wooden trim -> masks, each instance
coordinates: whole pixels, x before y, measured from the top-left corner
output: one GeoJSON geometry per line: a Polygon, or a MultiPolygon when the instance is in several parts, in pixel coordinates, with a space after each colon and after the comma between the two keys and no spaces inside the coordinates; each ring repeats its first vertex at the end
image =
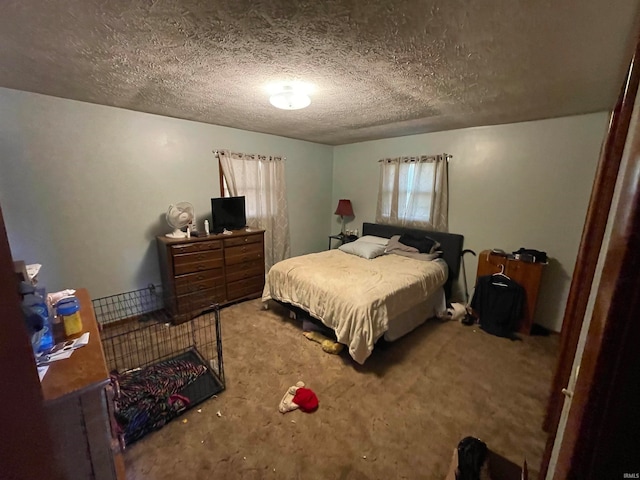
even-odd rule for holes
{"type": "Polygon", "coordinates": [[[581,364],[553,479],[574,479],[594,480],[604,478],[623,478],[624,473],[639,474],[640,458],[637,454],[637,434],[640,429],[640,417],[637,412],[637,401],[640,390],[637,374],[640,369],[640,356],[636,353],[640,342],[640,298],[637,294],[640,288],[640,156],[640,134],[636,128],[630,131],[624,154],[628,162],[621,176],[620,196],[607,251],[581,364]]]}
{"type": "Polygon", "coordinates": [[[569,383],[578,342],[604,235],[616,182],[631,119],[640,77],[640,73],[637,62],[640,57],[640,42],[639,42],[628,70],[626,81],[611,116],[608,131],[601,152],[574,271],[563,320],[560,344],[560,353],[551,387],[550,395],[543,427],[549,436],[541,465],[540,478],[544,478],[550,459],[564,400],[561,390],[569,383]]]}

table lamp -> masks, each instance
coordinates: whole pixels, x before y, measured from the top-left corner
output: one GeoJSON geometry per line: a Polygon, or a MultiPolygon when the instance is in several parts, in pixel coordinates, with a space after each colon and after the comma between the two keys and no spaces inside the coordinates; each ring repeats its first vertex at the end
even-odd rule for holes
{"type": "Polygon", "coordinates": [[[354,216],[353,209],[350,200],[346,199],[340,199],[338,205],[336,209],[335,214],[341,216],[342,224],[341,234],[345,235],[344,234],[344,228],[345,224],[344,219],[345,216],[354,216]]]}

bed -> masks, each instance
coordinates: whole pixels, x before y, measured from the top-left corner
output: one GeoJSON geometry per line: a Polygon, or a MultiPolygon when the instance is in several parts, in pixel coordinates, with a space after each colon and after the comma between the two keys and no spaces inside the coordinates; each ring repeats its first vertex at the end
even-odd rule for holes
{"type": "Polygon", "coordinates": [[[363,364],[370,355],[376,342],[382,337],[389,341],[393,341],[410,332],[430,318],[446,309],[446,299],[450,296],[453,283],[458,276],[463,240],[462,235],[412,229],[369,223],[363,223],[363,237],[388,239],[395,235],[410,234],[429,237],[440,243],[441,258],[430,262],[393,254],[385,254],[369,259],[337,249],[290,258],[277,263],[268,272],[262,298],[265,303],[271,300],[303,310],[334,331],[339,342],[348,346],[349,353],[356,362],[363,364]]]}

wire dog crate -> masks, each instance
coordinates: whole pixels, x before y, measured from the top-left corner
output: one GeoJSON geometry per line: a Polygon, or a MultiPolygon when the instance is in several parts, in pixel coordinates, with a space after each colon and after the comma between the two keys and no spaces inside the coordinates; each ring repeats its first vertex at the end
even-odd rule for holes
{"type": "Polygon", "coordinates": [[[115,415],[126,445],[159,428],[186,410],[223,391],[225,387],[219,309],[216,303],[200,315],[190,321],[176,325],[171,322],[172,318],[164,308],[160,288],[150,284],[148,288],[93,300],[93,307],[100,327],[103,347],[115,392],[115,415]]]}

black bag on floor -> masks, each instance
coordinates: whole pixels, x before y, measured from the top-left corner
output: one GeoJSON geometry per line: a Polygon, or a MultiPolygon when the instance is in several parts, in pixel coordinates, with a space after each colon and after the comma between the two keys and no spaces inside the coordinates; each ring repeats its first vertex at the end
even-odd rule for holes
{"type": "Polygon", "coordinates": [[[456,480],[479,480],[481,470],[487,458],[488,449],[486,444],[480,440],[469,435],[460,441],[457,448],[458,456],[458,467],[456,473],[456,480]]]}
{"type": "Polygon", "coordinates": [[[543,251],[539,251],[534,249],[529,249],[521,247],[519,250],[513,252],[513,255],[518,259],[529,262],[547,263],[547,253],[543,251]]]}

